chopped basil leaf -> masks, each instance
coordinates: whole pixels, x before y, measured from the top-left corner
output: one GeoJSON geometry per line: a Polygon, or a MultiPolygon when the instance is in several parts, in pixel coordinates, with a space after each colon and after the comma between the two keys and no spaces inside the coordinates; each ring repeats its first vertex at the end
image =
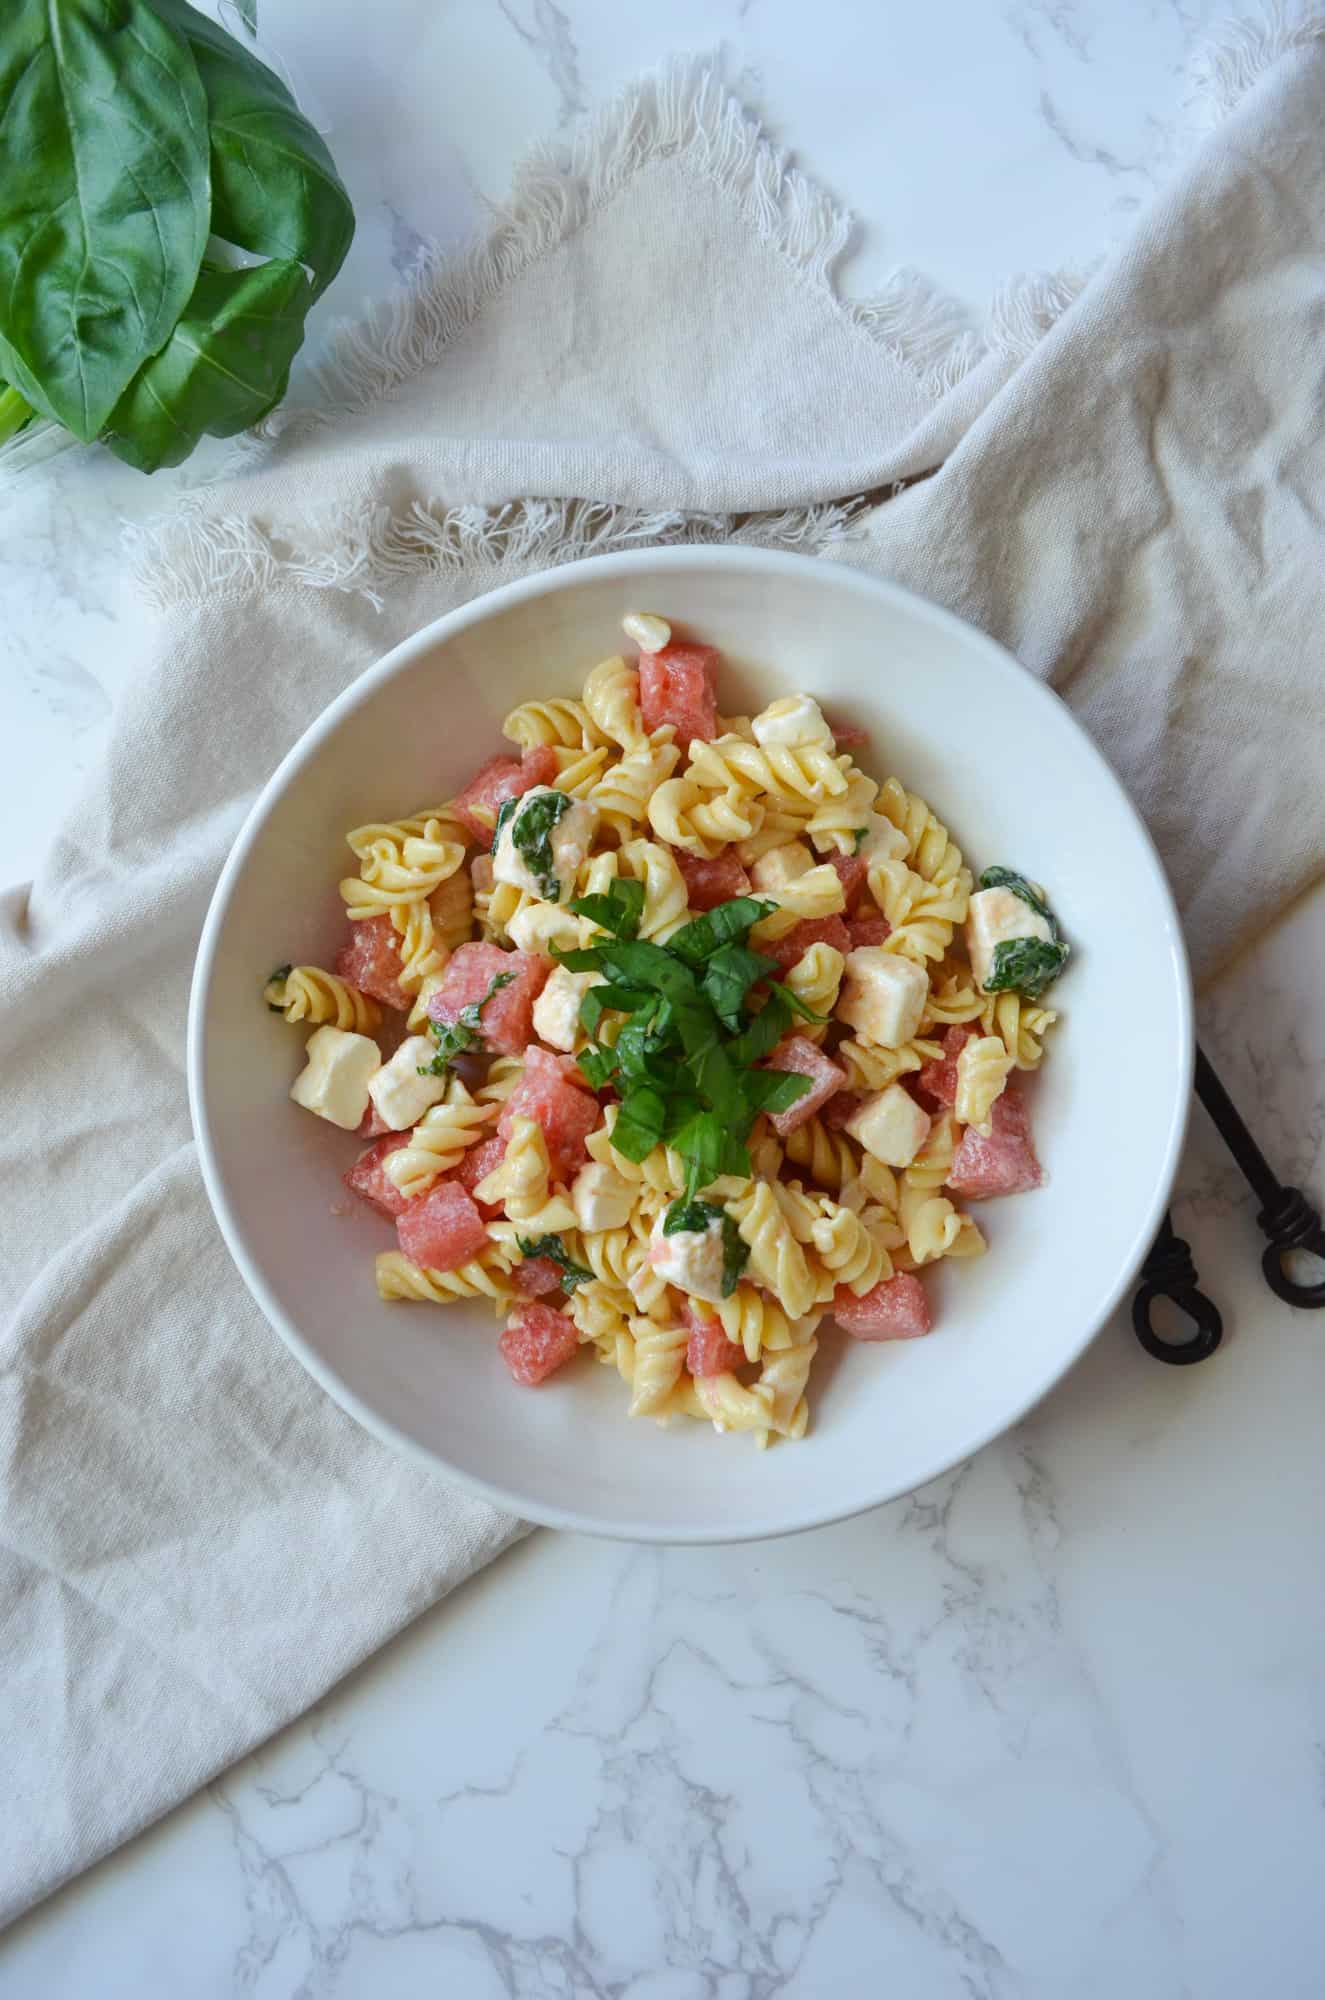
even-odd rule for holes
{"type": "Polygon", "coordinates": [[[666,1104],[663,1094],[651,1084],[638,1083],[628,1086],[622,1096],[612,1136],[612,1146],[624,1157],[636,1162],[642,1161],[661,1142],[666,1120],[666,1104]]]}
{"type": "Polygon", "coordinates": [[[729,1059],[739,1067],[745,1068],[761,1060],[770,1053],[791,1023],[792,1010],[784,988],[777,987],[772,992],[766,1005],[728,1048],[729,1059]]]}
{"type": "Polygon", "coordinates": [[[854,830],[854,852],[858,854],[868,836],[869,830],[867,825],[854,830]]]}
{"type": "Polygon", "coordinates": [[[555,868],[550,838],[551,830],[573,808],[574,802],[567,794],[552,790],[534,793],[521,801],[521,807],[512,823],[512,843],[538,882],[541,895],[552,902],[560,901],[561,883],[555,868]]]}
{"type": "Polygon", "coordinates": [[[710,958],[722,945],[743,942],[752,926],[775,911],[776,903],[751,897],[739,897],[720,904],[674,933],[668,942],[667,950],[688,965],[697,967],[710,958]]]}
{"type": "Polygon", "coordinates": [[[501,973],[494,976],[482,998],[461,1009],[456,1021],[450,1024],[431,1020],[430,1027],[438,1046],[429,1063],[416,1066],[420,1075],[445,1076],[457,1055],[481,1044],[480,1025],[482,1010],[497,991],[514,981],[515,973],[501,973]]]}
{"type": "Polygon", "coordinates": [[[605,1087],[617,1073],[617,1061],[613,1049],[592,1045],[580,1051],[576,1059],[578,1066],[593,1090],[597,1091],[605,1087]]]}
{"type": "Polygon", "coordinates": [[[773,993],[781,997],[792,1014],[816,1025],[824,1025],[831,1017],[817,1013],[790,988],[779,982],[771,982],[773,993]]]}
{"type": "Polygon", "coordinates": [[[271,974],[266,984],[271,985],[287,980],[293,969],[293,965],[288,963],[276,968],[271,974]]]}
{"type": "Polygon", "coordinates": [[[558,1265],[562,1272],[563,1290],[572,1291],[580,1284],[592,1282],[594,1275],[592,1271],[574,1262],[567,1251],[560,1234],[546,1234],[533,1239],[517,1235],[517,1244],[523,1258],[546,1257],[558,1265]]]}
{"type": "Polygon", "coordinates": [[[522,795],[518,795],[504,800],[499,807],[496,817],[490,851],[495,854],[504,828],[519,806],[522,795]]]}
{"type": "Polygon", "coordinates": [[[1069,955],[1068,946],[1061,940],[1050,942],[1034,938],[1003,940],[994,948],[992,968],[985,980],[983,990],[989,994],[1013,989],[1033,1000],[1038,999],[1061,971],[1069,955]]]}
{"type": "Polygon", "coordinates": [[[1006,867],[996,865],[985,869],[979,877],[978,888],[983,889],[1003,887],[1009,890],[1038,914],[1056,927],[1056,921],[1041,891],[1018,872],[1006,867]]]}
{"type": "Polygon", "coordinates": [[[569,907],[574,914],[586,917],[602,929],[621,939],[635,939],[645,903],[645,884],[638,880],[617,878],[610,882],[605,894],[594,894],[572,900],[569,907]]]}
{"type": "Polygon", "coordinates": [[[775,1070],[758,1070],[745,1079],[747,1096],[756,1112],[780,1113],[789,1109],[812,1088],[812,1079],[797,1072],[782,1072],[775,1070]]]}
{"type": "MultiPolygon", "coordinates": [[[[292,965],[286,964],[275,969],[264,984],[264,999],[273,987],[283,988],[292,971],[292,965]]],[[[280,1013],[284,1012],[284,998],[279,1000],[267,999],[268,1010],[280,1013]]]]}
{"type": "Polygon", "coordinates": [[[673,1202],[664,1213],[663,1234],[669,1236],[681,1233],[705,1233],[713,1221],[724,1219],[725,1211],[718,1205],[695,1199],[682,1198],[673,1202]]]}
{"type": "Polygon", "coordinates": [[[708,959],[701,987],[725,1027],[732,1033],[739,1033],[743,1025],[742,1010],[747,993],[754,984],[776,970],[776,962],[762,957],[745,946],[733,943],[721,947],[708,959]]]}
{"type": "Polygon", "coordinates": [[[723,1223],[723,1241],[724,1257],[722,1287],[723,1298],[730,1297],[735,1290],[750,1255],[749,1247],[741,1236],[734,1220],[724,1212],[723,1223]]]}

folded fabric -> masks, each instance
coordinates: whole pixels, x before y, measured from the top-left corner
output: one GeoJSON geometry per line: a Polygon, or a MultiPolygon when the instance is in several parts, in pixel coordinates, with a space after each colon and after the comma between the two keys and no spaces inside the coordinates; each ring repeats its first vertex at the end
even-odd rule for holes
{"type": "Polygon", "coordinates": [[[1122,255],[1098,276],[1029,360],[1023,352],[1061,295],[1012,294],[984,343],[957,337],[950,312],[912,282],[868,306],[843,304],[831,284],[846,220],[782,163],[709,73],[679,70],[626,94],[563,160],[540,158],[521,178],[498,234],[458,268],[435,266],[378,325],[346,340],[328,376],[335,417],[286,421],[244,480],[204,495],[138,549],[161,622],[144,672],[117,717],[106,759],[35,882],[0,906],[0,1004],[8,1057],[0,1216],[0,1597],[9,1804],[0,1838],[0,1918],[12,1917],[258,1742],[520,1532],[517,1524],[370,1439],[309,1381],[259,1317],[216,1237],[196,1173],[181,1071],[191,957],[212,883],[253,793],[302,727],[377,655],[446,608],[553,561],[649,539],[739,537],[822,552],[911,582],[1001,637],[1076,707],[1151,817],[1207,967],[1218,963],[1320,870],[1322,710],[1311,645],[1325,608],[1318,404],[1325,349],[1325,150],[1319,120],[1325,53],[1307,39],[1276,61],[1122,255]],[[845,503],[942,466],[884,507],[845,503]]]}

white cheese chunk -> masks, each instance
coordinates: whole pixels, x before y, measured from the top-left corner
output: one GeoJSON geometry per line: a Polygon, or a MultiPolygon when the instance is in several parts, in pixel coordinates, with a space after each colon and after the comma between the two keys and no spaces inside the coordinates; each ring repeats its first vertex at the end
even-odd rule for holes
{"type": "Polygon", "coordinates": [[[381,1119],[390,1129],[398,1131],[410,1129],[422,1118],[424,1112],[440,1101],[445,1094],[447,1080],[445,1076],[419,1074],[420,1068],[429,1064],[436,1052],[436,1044],[425,1036],[412,1036],[403,1041],[368,1084],[368,1093],[381,1119]]]}
{"type": "Polygon", "coordinates": [[[975,892],[970,898],[966,934],[969,955],[976,982],[983,989],[992,970],[995,951],[999,943],[1031,937],[1049,944],[1053,936],[1050,923],[1007,887],[994,887],[975,892]]]}
{"type": "Polygon", "coordinates": [[[583,923],[563,905],[537,900],[523,905],[508,920],[506,930],[511,942],[523,951],[546,954],[553,943],[562,949],[576,949],[583,943],[583,923]]]}
{"type": "Polygon", "coordinates": [[[868,816],[864,835],[855,852],[869,865],[880,859],[899,860],[906,857],[908,846],[905,834],[883,815],[871,812],[868,816]]]}
{"type": "Polygon", "coordinates": [[[522,796],[515,812],[506,821],[493,857],[493,878],[533,895],[561,902],[567,901],[578,872],[587,855],[597,825],[597,807],[576,798],[549,831],[548,838],[552,873],[558,889],[555,897],[547,896],[550,885],[532,871],[526,858],[515,843],[515,833],[531,804],[541,798],[564,795],[547,786],[535,786],[522,796]]]}
{"type": "Polygon", "coordinates": [[[555,1048],[568,1052],[573,1050],[579,1027],[579,1006],[586,992],[601,981],[601,975],[595,972],[575,973],[558,964],[547,980],[533,1006],[532,1019],[535,1034],[544,1042],[555,1048]]]}
{"type": "Polygon", "coordinates": [[[836,1008],[837,1016],[855,1029],[861,1038],[883,1048],[897,1048],[912,1039],[919,1026],[928,993],[928,979],[923,969],[912,961],[877,946],[861,946],[846,955],[844,986],[836,1008]]]}
{"type": "Polygon", "coordinates": [[[802,841],[792,840],[761,855],[753,864],[750,872],[753,888],[773,895],[792,881],[809,872],[815,866],[815,859],[808,846],[802,841]]]}
{"type": "Polygon", "coordinates": [[[715,1217],[703,1232],[681,1231],[666,1236],[663,1230],[665,1217],[660,1215],[651,1233],[648,1262],[658,1276],[691,1296],[713,1303],[721,1302],[724,1260],[722,1219],[715,1217]]]}
{"type": "Polygon", "coordinates": [[[382,1066],[378,1045],[369,1037],[323,1025],[312,1034],[306,1046],[306,1066],[291,1088],[290,1096],[296,1103],[343,1129],[355,1130],[368,1110],[370,1082],[382,1066]]]}
{"type": "Polygon", "coordinates": [[[610,1164],[591,1162],[579,1170],[570,1190],[570,1198],[580,1230],[590,1232],[626,1227],[634,1202],[634,1190],[610,1164]]]}
{"type": "Polygon", "coordinates": [[[816,701],[803,692],[776,700],[752,720],[752,729],[756,742],[763,747],[817,747],[830,750],[835,746],[832,732],[816,701]]]}
{"type": "Polygon", "coordinates": [[[867,1097],[846,1123],[845,1130],[856,1139],[865,1151],[884,1164],[894,1168],[909,1166],[922,1147],[930,1130],[931,1119],[914,1101],[899,1083],[867,1097]]]}

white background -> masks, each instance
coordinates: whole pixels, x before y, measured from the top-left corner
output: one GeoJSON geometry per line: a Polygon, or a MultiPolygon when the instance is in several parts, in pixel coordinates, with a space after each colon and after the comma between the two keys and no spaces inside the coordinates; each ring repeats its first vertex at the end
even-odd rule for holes
{"type": "MultiPolygon", "coordinates": [[[[1218,1359],[1194,1371],[1147,1361],[1120,1320],[1022,1430],[923,1493],[848,1526],[777,1544],[718,1551],[641,1552],[540,1533],[464,1589],[284,1738],[0,1940],[0,1991],[9,1999],[224,1995],[721,2000],[897,1994],[907,2000],[1313,1997],[1325,1989],[1325,1719],[1322,1715],[1325,1321],[1278,1307],[1260,1281],[1252,1202],[1198,1110],[1176,1213],[1232,1329],[1218,1359]]],[[[565,0],[261,0],[264,35],[324,128],[356,201],[360,233],[330,305],[347,312],[396,281],[425,237],[456,242],[500,195],[519,155],[655,59],[725,43],[736,88],[863,223],[845,288],[869,292],[896,262],[919,266],[981,313],[997,281],[1019,270],[1087,265],[1115,243],[1191,141],[1186,59],[1214,10],[1205,0],[960,0],[924,7],[873,0],[565,0]]],[[[14,878],[32,866],[97,752],[113,696],[133,673],[146,628],[123,576],[119,523],[158,511],[213,460],[152,480],[82,455],[0,500],[0,869],[14,878]]],[[[1284,926],[1205,1003],[1202,1034],[1282,1174],[1321,1188],[1320,905],[1284,926]]]]}

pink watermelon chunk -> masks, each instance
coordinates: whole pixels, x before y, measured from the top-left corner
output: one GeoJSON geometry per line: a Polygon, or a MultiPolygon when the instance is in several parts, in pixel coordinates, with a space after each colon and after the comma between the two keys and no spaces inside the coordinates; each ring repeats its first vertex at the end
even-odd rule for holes
{"type": "Polygon", "coordinates": [[[865,746],[870,742],[869,732],[860,726],[837,722],[826,716],[829,727],[832,732],[838,749],[842,750],[865,746]]]}
{"type": "Polygon", "coordinates": [[[1011,1079],[993,1107],[991,1136],[983,1137],[972,1128],[966,1128],[956,1149],[946,1185],[952,1192],[967,1199],[983,1199],[1029,1191],[1041,1185],[1043,1174],[1034,1149],[1028,1111],[1015,1080],[1011,1079]]]}
{"type": "Polygon", "coordinates": [[[841,916],[834,915],[825,918],[801,920],[777,942],[759,947],[763,955],[775,958],[782,969],[788,971],[813,944],[823,942],[845,954],[852,948],[847,926],[841,916]]]}
{"type": "Polygon", "coordinates": [[[651,731],[667,723],[675,726],[677,744],[686,749],[694,738],[710,741],[717,736],[716,675],[719,655],[717,647],[674,642],[657,653],[641,655],[638,665],[641,710],[645,727],[651,731]]]}
{"type": "Polygon", "coordinates": [[[846,1125],[864,1101],[863,1093],[851,1090],[843,1090],[836,1093],[824,1107],[821,1121],[831,1130],[838,1131],[846,1125]]]}
{"type": "Polygon", "coordinates": [[[415,1264],[442,1272],[457,1268],[472,1259],[488,1240],[484,1220],[468,1192],[449,1177],[437,1181],[431,1189],[409,1201],[397,1218],[397,1232],[401,1249],[415,1264]]]}
{"type": "Polygon", "coordinates": [[[503,1141],[509,1134],[516,1117],[530,1118],[540,1126],[548,1149],[554,1181],[567,1182],[587,1156],[585,1140],[601,1121],[602,1111],[598,1099],[589,1092],[573,1059],[531,1045],[526,1054],[523,1074],[504,1106],[497,1130],[503,1141]]]}
{"type": "Polygon", "coordinates": [[[963,1047],[975,1030],[965,1025],[955,1025],[948,1028],[943,1038],[943,1056],[924,1064],[915,1077],[916,1090],[926,1101],[938,1106],[951,1108],[955,1104],[957,1081],[957,1061],[963,1047]]]}
{"type": "Polygon", "coordinates": [[[852,917],[848,925],[849,935],[849,950],[882,945],[891,933],[891,926],[883,916],[867,904],[858,915],[852,917]]]}
{"type": "Polygon", "coordinates": [[[914,1275],[907,1273],[882,1281],[861,1297],[855,1296],[846,1285],[837,1287],[831,1308],[832,1316],[854,1338],[869,1342],[914,1338],[929,1333],[932,1324],[928,1302],[922,1285],[914,1275]]]}
{"type": "Polygon", "coordinates": [[[735,850],[729,847],[711,860],[703,860],[676,849],[670,850],[686,884],[688,905],[695,911],[706,912],[725,901],[749,894],[751,890],[750,879],[735,850]]]}
{"type": "Polygon", "coordinates": [[[848,1081],[845,1070],[829,1058],[816,1044],[801,1036],[786,1037],[774,1050],[766,1063],[766,1068],[802,1075],[811,1079],[811,1088],[785,1112],[768,1114],[778,1135],[784,1137],[808,1121],[848,1081]]]}
{"type": "Polygon", "coordinates": [[[393,1132],[367,1148],[343,1176],[345,1185],[362,1200],[390,1219],[398,1217],[408,1204],[408,1200],[385,1173],[382,1163],[388,1155],[407,1143],[411,1135],[407,1132],[393,1132]]]}
{"type": "Polygon", "coordinates": [[[398,984],[402,963],[398,937],[388,913],[351,923],[349,941],[336,956],[333,969],[341,979],[389,1007],[406,1011],[412,1006],[412,997],[398,984]]]}
{"type": "Polygon", "coordinates": [[[837,873],[842,884],[848,915],[848,928],[850,928],[850,913],[859,899],[864,889],[868,865],[863,858],[855,854],[845,855],[836,854],[829,857],[831,865],[837,873]]]}
{"type": "MultiPolygon", "coordinates": [[[[454,1180],[472,1196],[480,1182],[501,1165],[505,1151],[505,1141],[495,1136],[467,1150],[459,1166],[446,1178],[454,1180]]],[[[501,1214],[500,1204],[485,1203],[474,1197],[481,1216],[490,1219],[501,1214]]]]}
{"type": "Polygon", "coordinates": [[[745,1363],[744,1348],[727,1338],[719,1321],[698,1311],[688,1302],[685,1310],[690,1329],[686,1351],[686,1366],[691,1376],[696,1379],[731,1371],[745,1363]]]}
{"type": "Polygon", "coordinates": [[[515,1265],[512,1271],[512,1280],[519,1291],[528,1296],[543,1295],[560,1289],[563,1274],[560,1268],[553,1259],[541,1256],[524,1259],[515,1265]]]}
{"type": "Polygon", "coordinates": [[[515,1382],[528,1386],[541,1384],[574,1355],[578,1346],[578,1333],[574,1324],[565,1314],[534,1301],[512,1309],[499,1343],[500,1349],[515,1382]]]}
{"type": "Polygon", "coordinates": [[[535,785],[552,783],[557,773],[557,759],[549,746],[536,746],[519,761],[509,756],[497,756],[485,763],[455,799],[453,810],[474,839],[484,847],[491,845],[498,809],[508,799],[520,796],[535,785]]]}
{"type": "Polygon", "coordinates": [[[482,1007],[479,1030],[483,1042],[495,1052],[518,1054],[533,1040],[532,1007],[552,969],[552,961],[542,955],[506,950],[492,943],[471,942],[460,945],[447,963],[428,1006],[429,1017],[438,1023],[454,1024],[465,1007],[484,1001],[496,977],[510,975],[510,983],[493,992],[482,1007]]]}

